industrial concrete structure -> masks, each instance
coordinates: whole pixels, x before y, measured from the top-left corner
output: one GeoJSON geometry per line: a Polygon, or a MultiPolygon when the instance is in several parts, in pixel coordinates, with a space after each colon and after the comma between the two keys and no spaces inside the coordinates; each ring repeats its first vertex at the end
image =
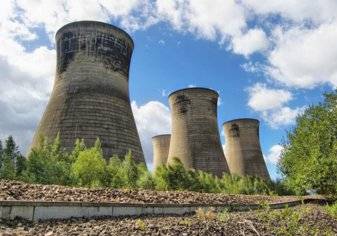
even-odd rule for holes
{"type": "Polygon", "coordinates": [[[188,88],[173,92],[169,96],[169,102],[171,110],[172,122],[172,126],[171,139],[169,151],[168,164],[172,163],[173,159],[177,158],[181,160],[185,167],[208,172],[218,176],[229,172],[228,168],[221,144],[217,121],[217,110],[218,92],[205,88],[188,88]]]}
{"type": "Polygon", "coordinates": [[[227,161],[231,174],[235,174],[241,176],[254,176],[259,177],[266,180],[269,180],[269,176],[265,162],[263,156],[260,145],[259,136],[259,121],[255,119],[243,118],[245,119],[237,119],[225,122],[223,125],[224,129],[226,143],[225,146],[225,154],[227,161]]]}
{"type": "Polygon", "coordinates": [[[166,165],[168,157],[168,155],[170,144],[171,135],[169,134],[162,134],[164,135],[159,135],[152,137],[153,157],[153,170],[162,165],[166,165]]]}
{"type": "Polygon", "coordinates": [[[131,108],[129,96],[129,70],[131,57],[134,45],[132,39],[126,32],[114,26],[100,22],[90,21],[72,22],[64,26],[56,33],[57,62],[56,75],[53,90],[49,102],[35,134],[32,145],[33,148],[38,144],[39,136],[43,135],[51,140],[60,132],[61,144],[66,150],[72,150],[76,138],[84,138],[86,145],[93,145],[97,137],[101,140],[103,152],[106,158],[116,155],[123,157],[130,149],[136,161],[144,162],[143,152],[131,108]]]}

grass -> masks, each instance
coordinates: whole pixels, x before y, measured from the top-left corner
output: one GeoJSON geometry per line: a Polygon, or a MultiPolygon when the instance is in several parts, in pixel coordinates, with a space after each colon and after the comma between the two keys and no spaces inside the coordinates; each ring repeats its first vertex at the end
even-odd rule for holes
{"type": "Polygon", "coordinates": [[[334,203],[334,204],[326,206],[325,209],[326,213],[332,217],[336,219],[337,219],[337,202],[334,203]]]}

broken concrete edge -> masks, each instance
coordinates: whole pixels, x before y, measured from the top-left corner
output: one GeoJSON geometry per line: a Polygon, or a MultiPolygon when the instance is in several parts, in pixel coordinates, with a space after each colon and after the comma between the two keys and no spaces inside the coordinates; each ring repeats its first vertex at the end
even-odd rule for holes
{"type": "MultiPolygon", "coordinates": [[[[114,217],[136,216],[153,215],[176,215],[193,214],[199,207],[206,210],[213,209],[219,211],[226,209],[233,212],[256,210],[263,209],[263,204],[152,204],[154,203],[145,204],[98,202],[60,202],[32,201],[6,201],[0,201],[0,218],[10,220],[17,218],[22,218],[31,221],[36,221],[56,219],[83,218],[114,217]]],[[[268,204],[270,209],[279,209],[289,207],[294,207],[303,204],[319,204],[323,205],[329,202],[325,199],[311,199],[305,199],[279,203],[274,203],[268,204]]]]}

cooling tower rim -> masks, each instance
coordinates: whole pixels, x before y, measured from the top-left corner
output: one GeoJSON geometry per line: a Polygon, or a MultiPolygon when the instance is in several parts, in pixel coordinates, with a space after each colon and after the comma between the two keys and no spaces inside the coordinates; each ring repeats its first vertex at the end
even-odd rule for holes
{"type": "Polygon", "coordinates": [[[216,91],[212,89],[204,87],[189,87],[191,88],[187,88],[179,89],[170,93],[168,97],[169,97],[177,93],[189,90],[202,90],[211,92],[217,95],[218,97],[219,95],[220,94],[216,91]]]}
{"type": "Polygon", "coordinates": [[[222,124],[224,125],[235,122],[244,121],[248,121],[256,123],[260,124],[259,123],[261,122],[257,119],[253,118],[236,118],[238,119],[234,119],[227,121],[226,121],[222,124]]]}
{"type": "Polygon", "coordinates": [[[68,23],[64,25],[56,31],[55,38],[57,38],[58,34],[59,34],[66,28],[70,26],[75,25],[94,24],[102,26],[118,31],[127,37],[130,41],[132,45],[132,49],[134,46],[134,42],[131,36],[124,30],[118,27],[111,24],[99,21],[96,21],[85,20],[81,21],[76,21],[68,23]]]}
{"type": "Polygon", "coordinates": [[[156,135],[151,138],[154,139],[161,137],[167,136],[171,136],[171,134],[159,134],[161,135],[156,135]]]}

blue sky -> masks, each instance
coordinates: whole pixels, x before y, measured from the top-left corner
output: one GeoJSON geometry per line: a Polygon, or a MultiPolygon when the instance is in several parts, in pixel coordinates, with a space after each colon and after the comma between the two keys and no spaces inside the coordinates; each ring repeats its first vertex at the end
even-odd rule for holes
{"type": "Polygon", "coordinates": [[[0,140],[12,133],[24,153],[29,145],[35,129],[42,115],[52,89],[55,64],[54,34],[58,28],[67,23],[78,20],[96,20],[114,24],[126,30],[135,40],[135,48],[132,60],[130,78],[130,90],[133,110],[145,154],[149,165],[151,160],[151,136],[168,132],[170,128],[170,116],[167,96],[172,91],[190,86],[199,86],[211,88],[218,91],[220,95],[218,114],[219,130],[222,134],[222,123],[227,120],[244,117],[258,118],[261,122],[260,133],[262,147],[271,176],[277,179],[276,165],[282,148],[279,144],[294,124],[295,117],[309,105],[322,101],[322,93],[336,88],[337,82],[337,2],[333,0],[325,0],[317,2],[301,0],[286,1],[276,0],[265,1],[259,0],[242,1],[224,0],[215,0],[211,3],[206,0],[133,0],[118,1],[112,0],[44,0],[3,0],[0,12],[0,107],[2,113],[0,119],[0,140]]]}

